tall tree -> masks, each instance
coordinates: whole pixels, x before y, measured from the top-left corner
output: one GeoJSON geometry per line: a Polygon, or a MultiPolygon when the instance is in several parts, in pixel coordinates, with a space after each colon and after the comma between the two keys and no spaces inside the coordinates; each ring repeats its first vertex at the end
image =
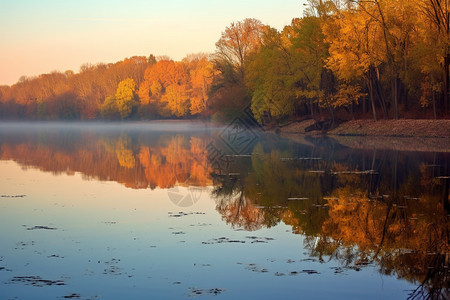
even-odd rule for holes
{"type": "Polygon", "coordinates": [[[260,20],[248,18],[242,21],[230,23],[232,24],[226,28],[218,42],[216,44],[216,50],[215,55],[217,59],[230,66],[232,66],[242,79],[245,77],[245,62],[249,55],[259,49],[261,44],[261,37],[265,27],[260,20]]]}
{"type": "Polygon", "coordinates": [[[365,18],[358,10],[355,9],[341,10],[339,13],[327,19],[322,26],[325,34],[325,39],[330,45],[329,51],[330,55],[327,59],[327,68],[333,71],[341,82],[347,85],[363,80],[368,89],[371,106],[374,120],[377,121],[377,115],[375,103],[374,86],[371,69],[378,68],[380,61],[373,49],[377,46],[377,41],[371,38],[375,33],[373,23],[375,22],[369,18],[365,18]]]}
{"type": "Polygon", "coordinates": [[[280,119],[287,116],[291,116],[294,112],[295,101],[296,97],[293,75],[294,74],[293,67],[293,56],[290,50],[291,44],[283,42],[283,35],[273,28],[270,28],[264,34],[260,51],[250,56],[246,68],[246,85],[253,92],[251,108],[255,116],[260,122],[267,121],[274,119],[280,119]]]}
{"type": "Polygon", "coordinates": [[[205,54],[201,54],[197,55],[191,55],[182,60],[186,63],[189,75],[190,95],[190,112],[192,115],[199,114],[207,110],[209,97],[209,92],[211,88],[213,80],[216,75],[213,65],[205,54]]]}
{"type": "Polygon", "coordinates": [[[294,74],[297,97],[303,101],[301,102],[309,103],[311,116],[314,117],[314,108],[318,105],[322,107],[326,107],[332,110],[332,106],[328,103],[327,98],[324,98],[323,84],[321,84],[322,76],[325,66],[325,61],[329,55],[328,50],[329,46],[322,31],[321,25],[325,16],[308,16],[292,22],[292,27],[293,33],[290,38],[292,45],[292,51],[294,55],[294,74]]]}
{"type": "Polygon", "coordinates": [[[449,108],[450,80],[450,1],[446,0],[422,0],[423,4],[422,6],[426,20],[432,24],[429,29],[429,32],[434,35],[435,43],[433,51],[437,51],[439,56],[442,60],[441,65],[443,81],[442,82],[442,91],[444,106],[444,113],[447,113],[449,108]]]}

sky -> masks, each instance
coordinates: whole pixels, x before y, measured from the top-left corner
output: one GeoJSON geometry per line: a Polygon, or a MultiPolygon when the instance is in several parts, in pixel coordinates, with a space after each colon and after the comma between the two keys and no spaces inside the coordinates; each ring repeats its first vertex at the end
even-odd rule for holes
{"type": "Polygon", "coordinates": [[[302,16],[305,0],[144,0],[0,0],[0,85],[13,85],[22,76],[34,76],[45,73],[70,70],[78,72],[83,63],[113,63],[132,56],[166,55],[175,60],[180,60],[188,54],[203,52],[212,53],[223,30],[233,22],[249,18],[256,18],[267,24],[280,30],[286,25],[290,24],[293,18],[302,16]]]}

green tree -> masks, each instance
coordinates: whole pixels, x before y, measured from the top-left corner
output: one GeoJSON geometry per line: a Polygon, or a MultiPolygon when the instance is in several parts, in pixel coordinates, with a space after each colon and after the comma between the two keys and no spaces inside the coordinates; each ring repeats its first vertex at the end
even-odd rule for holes
{"type": "Polygon", "coordinates": [[[313,118],[318,105],[331,109],[331,106],[323,102],[324,93],[323,89],[332,90],[329,82],[325,83],[321,82],[325,66],[325,61],[329,55],[328,50],[329,44],[324,41],[325,36],[321,27],[325,16],[322,15],[318,16],[307,16],[302,19],[293,21],[292,26],[292,35],[290,39],[292,46],[294,72],[293,77],[295,83],[297,96],[301,102],[309,105],[311,115],[313,118]]]}
{"type": "Polygon", "coordinates": [[[117,104],[116,98],[113,96],[108,96],[102,105],[100,114],[103,119],[118,119],[120,116],[118,109],[117,104]]]}
{"type": "Polygon", "coordinates": [[[283,45],[282,36],[276,29],[271,28],[266,31],[262,39],[262,45],[260,51],[249,57],[246,67],[246,85],[252,92],[252,99],[251,108],[253,113],[258,120],[262,123],[264,115],[272,118],[279,119],[287,116],[291,116],[294,112],[294,105],[296,97],[294,83],[292,79],[293,72],[291,67],[292,61],[292,56],[289,50],[283,45]]]}

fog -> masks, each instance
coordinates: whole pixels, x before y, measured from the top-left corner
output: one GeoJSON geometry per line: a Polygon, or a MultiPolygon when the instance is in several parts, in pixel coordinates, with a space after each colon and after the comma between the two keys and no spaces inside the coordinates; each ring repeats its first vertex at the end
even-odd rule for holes
{"type": "Polygon", "coordinates": [[[181,120],[158,120],[154,121],[119,122],[85,121],[75,121],[73,122],[65,121],[0,121],[0,132],[18,132],[23,131],[27,132],[32,131],[39,131],[72,130],[76,131],[80,130],[85,131],[124,131],[131,132],[135,131],[168,132],[197,132],[213,130],[222,128],[223,126],[216,123],[196,120],[191,121],[181,120]]]}

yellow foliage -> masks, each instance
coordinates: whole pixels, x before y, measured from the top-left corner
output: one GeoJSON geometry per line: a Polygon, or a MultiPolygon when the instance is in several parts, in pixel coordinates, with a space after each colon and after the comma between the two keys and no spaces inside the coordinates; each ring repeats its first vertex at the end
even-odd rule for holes
{"type": "Polygon", "coordinates": [[[134,80],[129,78],[120,82],[117,89],[116,94],[116,100],[117,108],[120,114],[122,119],[126,118],[131,114],[133,106],[135,105],[135,96],[136,84],[134,80]]]}
{"type": "Polygon", "coordinates": [[[342,84],[339,87],[338,91],[333,102],[333,106],[336,107],[347,106],[353,103],[358,103],[358,101],[361,97],[366,95],[367,94],[361,92],[361,87],[356,85],[352,85],[342,84]]]}
{"type": "Polygon", "coordinates": [[[135,158],[132,151],[128,149],[128,145],[131,143],[125,138],[121,137],[118,141],[116,145],[116,155],[119,162],[120,166],[131,169],[132,168],[134,168],[135,164],[135,158]]]}
{"type": "Polygon", "coordinates": [[[186,86],[180,85],[174,84],[176,85],[171,85],[167,87],[166,92],[161,100],[164,102],[167,102],[167,106],[172,114],[178,117],[186,116],[188,112],[188,107],[189,99],[186,90],[186,86]]]}
{"type": "Polygon", "coordinates": [[[151,93],[157,97],[161,95],[162,91],[162,85],[158,82],[160,81],[153,81],[150,87],[150,89],[151,93]]]}

